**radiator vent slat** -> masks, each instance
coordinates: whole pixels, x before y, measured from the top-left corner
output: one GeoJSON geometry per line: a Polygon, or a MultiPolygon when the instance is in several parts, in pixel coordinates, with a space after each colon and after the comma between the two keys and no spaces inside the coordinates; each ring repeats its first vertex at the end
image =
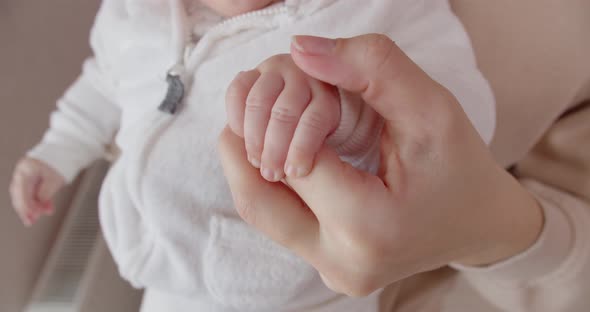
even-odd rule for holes
{"type": "Polygon", "coordinates": [[[99,163],[85,172],[80,181],[63,225],[47,260],[34,290],[30,303],[25,312],[77,312],[77,295],[91,255],[97,241],[99,230],[97,207],[98,196],[102,179],[107,168],[107,163],[99,163]]]}

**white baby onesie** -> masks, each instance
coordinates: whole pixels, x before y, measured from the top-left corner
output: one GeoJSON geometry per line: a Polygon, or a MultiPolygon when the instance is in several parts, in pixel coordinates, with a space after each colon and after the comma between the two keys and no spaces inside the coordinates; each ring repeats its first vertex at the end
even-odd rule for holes
{"type": "MultiPolygon", "coordinates": [[[[494,129],[494,99],[489,86],[477,68],[471,45],[465,31],[445,0],[288,0],[257,11],[223,21],[201,8],[188,15],[181,0],[104,0],[95,22],[91,38],[94,55],[85,64],[83,73],[64,95],[51,119],[51,126],[41,142],[28,154],[48,163],[70,180],[84,167],[103,155],[114,136],[121,153],[104,182],[100,200],[100,214],[104,235],[122,276],[134,285],[148,290],[144,311],[160,311],[163,306],[176,311],[377,311],[377,293],[367,298],[353,299],[333,293],[323,286],[317,272],[289,251],[275,244],[242,222],[232,206],[232,198],[223,176],[216,149],[218,135],[226,123],[224,97],[227,86],[239,71],[251,69],[272,55],[289,52],[291,35],[303,34],[331,37],[348,37],[368,33],[387,34],[427,73],[453,93],[484,140],[489,143],[494,129]],[[161,103],[180,87],[183,98],[170,109],[161,109],[161,103]]],[[[348,115],[345,125],[366,147],[345,158],[355,165],[370,170],[375,170],[379,120],[363,118],[362,110],[348,115]]]]}

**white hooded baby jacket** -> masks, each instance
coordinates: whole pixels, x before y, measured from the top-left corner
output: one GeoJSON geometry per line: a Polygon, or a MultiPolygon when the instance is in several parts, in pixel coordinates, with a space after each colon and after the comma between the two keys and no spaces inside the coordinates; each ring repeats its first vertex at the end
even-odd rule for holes
{"type": "MultiPolygon", "coordinates": [[[[64,95],[51,119],[51,126],[40,143],[28,154],[53,166],[70,181],[83,168],[104,155],[113,137],[121,152],[104,182],[100,199],[100,218],[105,238],[123,277],[136,286],[189,298],[192,306],[186,311],[372,311],[377,309],[377,294],[363,299],[352,299],[330,292],[322,283],[316,271],[289,251],[275,244],[242,222],[233,207],[231,195],[225,181],[216,149],[218,135],[226,124],[224,98],[226,88],[239,71],[252,69],[270,56],[289,52],[292,35],[303,34],[330,37],[348,37],[368,33],[387,34],[427,73],[455,95],[483,139],[489,143],[494,129],[494,99],[490,88],[478,69],[467,34],[445,0],[287,0],[258,11],[223,20],[200,7],[187,5],[180,0],[104,0],[93,27],[91,40],[94,56],[85,63],[83,73],[64,95]],[[184,98],[172,111],[159,109],[175,82],[167,79],[168,74],[177,75],[176,87],[184,89],[184,98]]],[[[374,153],[379,133],[368,131],[363,141],[371,142],[362,152],[346,160],[374,171],[377,159],[366,155],[374,153]]],[[[357,115],[349,120],[353,128],[378,129],[374,120],[364,121],[357,115]]]]}

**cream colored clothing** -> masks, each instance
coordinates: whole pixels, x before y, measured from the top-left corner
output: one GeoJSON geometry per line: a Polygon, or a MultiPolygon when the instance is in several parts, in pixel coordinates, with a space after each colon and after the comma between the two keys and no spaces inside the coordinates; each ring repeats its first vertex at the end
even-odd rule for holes
{"type": "MultiPolygon", "coordinates": [[[[590,105],[581,105],[565,114],[551,127],[532,151],[514,167],[514,174],[538,200],[545,212],[545,227],[536,244],[523,253],[502,263],[485,268],[461,268],[462,273],[448,267],[412,277],[389,287],[382,297],[383,311],[409,312],[590,312],[590,105]]],[[[522,122],[522,120],[512,120],[509,122],[522,122]]]]}
{"type": "MultiPolygon", "coordinates": [[[[225,89],[238,72],[254,68],[270,56],[289,52],[291,36],[301,34],[334,37],[348,37],[368,33],[381,33],[389,36],[427,73],[456,96],[481,137],[488,143],[493,135],[495,108],[491,89],[476,65],[470,40],[446,1],[432,0],[359,1],[355,0],[292,0],[280,1],[266,8],[222,21],[198,8],[188,8],[185,0],[105,0],[97,16],[91,40],[95,56],[87,62],[83,74],[62,99],[43,141],[29,154],[54,166],[69,180],[84,166],[102,155],[114,134],[121,153],[104,182],[100,198],[100,216],[104,235],[122,276],[137,287],[148,288],[145,311],[150,311],[160,301],[172,311],[377,311],[377,293],[367,298],[349,298],[329,291],[313,268],[242,221],[233,207],[232,197],[225,181],[216,148],[219,133],[226,124],[225,89]],[[150,294],[165,294],[157,300],[150,300],[150,294]]],[[[350,114],[349,102],[343,100],[340,129],[349,129],[342,139],[360,144],[363,148],[341,148],[342,151],[359,151],[350,155],[339,154],[358,168],[375,171],[380,124],[378,119],[366,120],[364,113],[350,114]]]]}

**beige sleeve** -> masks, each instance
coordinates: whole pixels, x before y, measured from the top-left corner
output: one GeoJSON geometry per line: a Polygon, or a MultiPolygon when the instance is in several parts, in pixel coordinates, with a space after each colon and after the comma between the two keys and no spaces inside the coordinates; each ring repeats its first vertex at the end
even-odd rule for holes
{"type": "Polygon", "coordinates": [[[515,169],[515,174],[520,180],[523,186],[533,194],[543,209],[545,217],[544,228],[536,243],[523,253],[505,261],[485,268],[472,268],[456,266],[470,283],[486,298],[504,311],[513,312],[586,311],[590,305],[590,233],[590,104],[580,106],[567,114],[555,123],[525,159],[518,163],[515,169]]]}
{"type": "Polygon", "coordinates": [[[465,26],[472,40],[480,68],[492,86],[497,101],[497,118],[496,131],[491,148],[498,162],[504,166],[513,164],[523,159],[564,111],[585,99],[590,99],[590,41],[587,34],[590,29],[590,1],[584,0],[563,1],[543,0],[524,0],[520,1],[502,0],[489,1],[451,0],[452,7],[465,26]]]}
{"type": "Polygon", "coordinates": [[[512,312],[570,312],[584,311],[590,304],[590,298],[587,294],[590,290],[590,204],[568,193],[535,181],[523,180],[523,184],[537,198],[545,213],[545,226],[537,242],[523,253],[503,262],[483,268],[456,267],[480,294],[503,311],[512,312]]]}
{"type": "Polygon", "coordinates": [[[590,149],[590,109],[581,107],[557,120],[562,113],[583,100],[590,98],[590,64],[588,54],[590,43],[586,38],[590,23],[590,2],[581,0],[561,2],[546,0],[532,1],[487,1],[451,0],[453,8],[466,27],[473,41],[480,68],[491,83],[497,98],[497,130],[491,148],[498,162],[505,166],[516,164],[515,174],[541,205],[545,214],[545,226],[537,242],[525,252],[504,262],[485,268],[473,268],[459,267],[462,274],[489,302],[508,312],[550,312],[587,311],[590,304],[590,149]],[[550,16],[561,16],[560,23],[547,22],[550,16]]]}

